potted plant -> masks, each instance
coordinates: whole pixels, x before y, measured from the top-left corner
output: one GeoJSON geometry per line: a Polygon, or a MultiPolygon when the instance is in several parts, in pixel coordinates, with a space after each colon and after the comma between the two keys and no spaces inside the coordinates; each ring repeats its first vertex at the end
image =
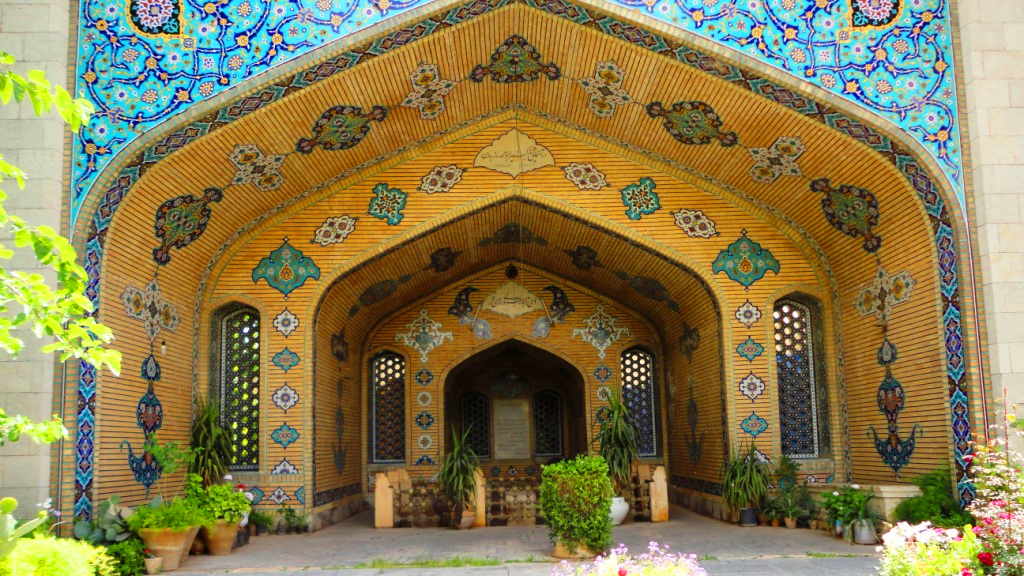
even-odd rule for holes
{"type": "Polygon", "coordinates": [[[279,535],[284,533],[291,534],[297,523],[298,516],[293,508],[283,506],[278,509],[279,521],[277,527],[277,531],[279,535]]]}
{"type": "Polygon", "coordinates": [[[766,498],[766,499],[763,505],[762,511],[772,527],[778,527],[782,516],[777,502],[777,498],[766,498]]]}
{"type": "Polygon", "coordinates": [[[801,467],[799,463],[787,455],[782,455],[779,459],[774,468],[774,472],[778,488],[785,488],[791,486],[795,486],[797,482],[797,476],[801,467]]]}
{"type": "Polygon", "coordinates": [[[260,536],[268,534],[273,521],[272,517],[269,513],[253,510],[250,514],[250,523],[255,529],[256,536],[260,536]]]}
{"type": "Polygon", "coordinates": [[[147,548],[143,550],[146,574],[151,575],[160,573],[162,567],[163,559],[155,555],[150,549],[147,548]]]}
{"type": "Polygon", "coordinates": [[[187,540],[194,527],[202,524],[206,521],[201,512],[190,502],[180,499],[164,504],[158,496],[150,505],[137,507],[136,512],[127,518],[128,527],[135,532],[153,554],[163,559],[162,566],[163,571],[172,571],[178,568],[183,554],[187,554],[187,540]]]}
{"type": "Polygon", "coordinates": [[[207,551],[210,555],[225,555],[230,554],[238,531],[240,520],[250,509],[249,501],[244,492],[236,491],[231,484],[214,484],[204,488],[202,478],[197,474],[187,475],[188,495],[208,514],[209,520],[202,529],[207,551]]]}
{"type": "Polygon", "coordinates": [[[196,455],[188,464],[187,471],[200,476],[205,487],[220,482],[227,472],[227,467],[231,460],[232,447],[230,432],[220,425],[220,409],[218,403],[210,399],[198,402],[195,408],[196,416],[192,423],[190,433],[190,446],[196,451],[196,455]]]}
{"type": "Polygon", "coordinates": [[[807,518],[809,515],[808,509],[811,504],[812,500],[805,486],[796,484],[792,484],[779,490],[779,495],[775,500],[775,504],[787,528],[793,529],[797,527],[798,520],[807,518]]]}
{"type": "Polygon", "coordinates": [[[873,492],[851,487],[849,511],[843,523],[851,528],[846,532],[846,539],[862,545],[873,545],[878,543],[876,531],[876,524],[881,516],[869,505],[874,496],[873,492]]]}
{"type": "Polygon", "coordinates": [[[740,516],[740,522],[742,526],[757,526],[757,506],[767,497],[769,486],[769,479],[767,467],[758,460],[755,447],[752,443],[744,453],[734,453],[724,467],[722,500],[734,510],[739,510],[740,516]]]}
{"type": "Polygon", "coordinates": [[[475,501],[476,495],[476,474],[479,467],[479,459],[468,443],[469,427],[464,432],[460,438],[452,428],[452,448],[441,458],[437,479],[439,490],[447,502],[453,526],[462,529],[471,527],[476,519],[475,501]]]}
{"type": "Polygon", "coordinates": [[[627,517],[630,506],[623,494],[632,495],[633,466],[638,457],[636,430],[630,418],[627,406],[622,402],[617,392],[610,395],[608,411],[605,418],[600,424],[600,429],[594,441],[598,444],[598,454],[604,458],[608,466],[610,478],[615,489],[610,508],[610,512],[613,525],[618,525],[627,517]]]}
{"type": "Polygon", "coordinates": [[[592,557],[605,551],[610,547],[612,526],[609,510],[613,491],[607,464],[602,457],[595,455],[580,455],[575,458],[543,466],[539,502],[540,514],[548,528],[549,537],[555,546],[554,555],[560,558],[573,558],[592,557]]]}

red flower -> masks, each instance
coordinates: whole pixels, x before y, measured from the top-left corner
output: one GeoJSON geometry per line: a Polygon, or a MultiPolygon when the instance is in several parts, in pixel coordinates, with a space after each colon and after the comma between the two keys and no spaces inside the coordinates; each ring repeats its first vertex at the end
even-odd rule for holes
{"type": "Polygon", "coordinates": [[[991,567],[994,563],[992,554],[988,552],[982,552],[977,555],[978,560],[984,565],[991,567]]]}
{"type": "Polygon", "coordinates": [[[620,567],[618,571],[618,576],[627,576],[628,573],[626,568],[624,567],[620,567]]]}
{"type": "Polygon", "coordinates": [[[243,490],[245,489],[245,485],[243,484],[237,484],[236,487],[239,490],[243,490]]]}

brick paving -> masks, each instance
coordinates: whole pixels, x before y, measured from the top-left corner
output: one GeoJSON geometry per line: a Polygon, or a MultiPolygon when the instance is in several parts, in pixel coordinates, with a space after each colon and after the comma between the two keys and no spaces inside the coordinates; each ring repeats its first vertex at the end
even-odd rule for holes
{"type": "MultiPolygon", "coordinates": [[[[501,527],[456,531],[445,529],[397,529],[377,530],[372,527],[372,513],[365,513],[312,534],[252,537],[250,545],[224,557],[194,556],[175,573],[181,576],[206,576],[216,574],[230,574],[234,576],[264,576],[271,574],[290,576],[409,576],[413,575],[434,576],[465,574],[477,576],[549,576],[555,561],[550,557],[551,547],[544,526],[501,527]],[[442,559],[456,556],[495,559],[507,563],[499,566],[432,569],[416,568],[376,569],[353,569],[355,565],[381,558],[401,563],[425,559],[442,559]]],[[[878,558],[873,547],[848,545],[821,532],[764,527],[742,528],[701,516],[679,508],[672,508],[670,523],[631,523],[614,528],[614,541],[626,544],[632,550],[643,550],[651,540],[666,544],[673,549],[707,558],[700,563],[711,574],[723,576],[745,574],[773,576],[862,576],[876,573],[878,558]],[[811,553],[828,557],[810,557],[811,553]]]]}

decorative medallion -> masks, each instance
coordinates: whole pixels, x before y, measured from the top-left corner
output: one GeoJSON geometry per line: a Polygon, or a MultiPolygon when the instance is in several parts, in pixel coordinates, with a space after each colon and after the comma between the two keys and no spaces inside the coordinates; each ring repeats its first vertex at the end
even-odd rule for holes
{"type": "Polygon", "coordinates": [[[611,370],[606,366],[602,364],[597,367],[593,372],[594,377],[598,382],[605,383],[611,378],[612,374],[611,370]]]}
{"type": "Polygon", "coordinates": [[[738,144],[739,140],[736,132],[725,132],[721,130],[723,122],[710,105],[697,101],[684,101],[674,103],[668,110],[659,102],[652,102],[646,106],[647,114],[653,118],[662,118],[665,130],[674,138],[681,143],[691,145],[705,145],[717,140],[722,147],[730,147],[738,144]]]}
{"type": "Polygon", "coordinates": [[[349,317],[355,316],[363,307],[368,307],[379,303],[393,295],[400,286],[408,282],[413,277],[410,275],[405,275],[395,279],[388,279],[374,283],[365,289],[360,295],[356,304],[351,307],[349,311],[349,317]]]}
{"type": "Polygon", "coordinates": [[[295,498],[300,504],[305,505],[305,493],[304,486],[300,486],[299,488],[295,490],[294,495],[295,498]]]}
{"type": "Polygon", "coordinates": [[[579,245],[575,250],[563,250],[564,253],[570,256],[572,264],[579,269],[588,271],[595,267],[602,268],[603,266],[598,260],[598,254],[594,249],[588,246],[579,245]]]}
{"type": "Polygon", "coordinates": [[[477,288],[470,286],[461,290],[456,296],[454,303],[448,308],[448,314],[457,318],[460,325],[469,325],[473,323],[473,318],[474,308],[470,300],[470,294],[480,291],[477,288]]]}
{"type": "Polygon", "coordinates": [[[754,401],[765,391],[766,385],[764,381],[751,372],[748,376],[744,377],[739,383],[739,390],[741,393],[752,401],[754,401]]]}
{"type": "Polygon", "coordinates": [[[419,406],[424,407],[429,406],[432,401],[432,395],[428,391],[423,391],[417,394],[417,402],[419,406]]]}
{"type": "Polygon", "coordinates": [[[634,101],[621,86],[624,74],[614,61],[605,61],[597,63],[594,77],[577,79],[577,82],[590,97],[587,107],[599,117],[609,117],[613,115],[616,107],[634,101]]]}
{"type": "Polygon", "coordinates": [[[603,402],[608,402],[611,397],[611,392],[608,386],[600,386],[596,392],[596,398],[603,402]]]}
{"type": "Polygon", "coordinates": [[[279,487],[274,490],[274,492],[267,498],[276,505],[281,506],[285,502],[291,500],[291,499],[281,487],[279,487]]]}
{"type": "Polygon", "coordinates": [[[747,230],[742,230],[742,236],[720,253],[714,262],[712,269],[714,273],[724,272],[733,280],[743,285],[746,290],[770,270],[776,274],[780,273],[780,264],[774,258],[769,250],[762,248],[760,244],[747,238],[747,230]]]}
{"type": "Polygon", "coordinates": [[[421,64],[409,77],[414,88],[403,101],[401,106],[418,109],[421,117],[426,120],[431,120],[435,118],[445,109],[444,98],[456,85],[454,81],[441,78],[436,64],[421,64]]]}
{"type": "Polygon", "coordinates": [[[127,4],[128,21],[132,29],[142,36],[157,37],[177,37],[183,35],[183,0],[129,0],[127,4]]]}
{"type": "Polygon", "coordinates": [[[513,465],[508,468],[507,473],[510,477],[514,477],[518,475],[519,475],[520,471],[518,469],[515,465],[513,465]]]}
{"type": "Polygon", "coordinates": [[[781,137],[774,142],[770,148],[752,148],[748,150],[755,163],[749,172],[752,179],[759,182],[772,183],[781,176],[801,176],[802,173],[796,161],[806,150],[801,140],[797,137],[781,137]]]}
{"type": "Polygon", "coordinates": [[[299,356],[286,347],[285,349],[275,354],[272,360],[273,364],[284,371],[287,372],[295,366],[299,364],[300,360],[299,356]]]}
{"type": "Polygon", "coordinates": [[[435,420],[433,416],[427,411],[422,411],[416,416],[415,421],[418,426],[422,429],[428,429],[434,424],[435,420]]]}
{"type": "Polygon", "coordinates": [[[332,217],[328,217],[315,232],[311,243],[318,244],[323,247],[343,242],[351,233],[355,231],[355,226],[359,218],[346,215],[332,217]]]}
{"type": "Polygon", "coordinates": [[[490,469],[490,475],[493,477],[499,477],[501,473],[501,468],[497,466],[495,466],[490,469]]]}
{"type": "Polygon", "coordinates": [[[277,315],[273,321],[274,328],[286,338],[296,330],[300,323],[299,319],[286,308],[281,313],[277,315]]]}
{"type": "Polygon", "coordinates": [[[874,281],[860,292],[855,301],[855,307],[862,316],[873,315],[882,322],[887,322],[892,312],[893,307],[908,301],[911,297],[913,288],[916,283],[907,270],[890,276],[885,269],[880,267],[876,273],[874,281]]]}
{"type": "Polygon", "coordinates": [[[513,128],[479,151],[474,160],[474,167],[481,167],[503,173],[515,178],[522,174],[548,166],[555,166],[555,161],[550,151],[531,137],[515,128],[513,128]]]}
{"type": "Polygon", "coordinates": [[[251,503],[253,505],[260,503],[265,498],[265,494],[261,488],[255,486],[249,489],[249,493],[253,495],[253,499],[251,503]]]}
{"type": "Polygon", "coordinates": [[[202,235],[206,229],[211,217],[210,204],[221,201],[223,197],[223,191],[218,188],[207,188],[199,198],[189,194],[179,196],[165,202],[157,209],[154,225],[154,232],[161,245],[153,250],[153,260],[160,265],[166,265],[171,261],[170,252],[171,248],[183,249],[202,235]]]}
{"type": "Polygon", "coordinates": [[[476,82],[481,82],[489,75],[494,82],[507,83],[527,82],[539,79],[542,75],[547,76],[549,80],[558,80],[561,76],[561,70],[553,63],[544,64],[538,51],[524,37],[517,35],[511,35],[491,56],[491,62],[488,66],[480,65],[475,66],[470,75],[470,79],[476,82]]]}
{"type": "Polygon", "coordinates": [[[148,497],[150,488],[161,477],[162,469],[159,464],[150,452],[146,451],[137,456],[134,452],[130,443],[126,439],[120,443],[119,447],[122,451],[127,447],[128,453],[127,464],[135,480],[145,488],[148,497]]]}
{"type": "Polygon", "coordinates": [[[863,248],[868,253],[876,253],[881,246],[882,238],[873,232],[873,227],[878,225],[880,214],[876,197],[868,190],[849,185],[842,185],[837,189],[831,187],[828,178],[814,180],[810,185],[811,191],[826,195],[821,201],[822,208],[828,222],[837,230],[851,237],[864,237],[863,248]]]}
{"type": "Polygon", "coordinates": [[[496,230],[493,235],[480,241],[479,246],[484,247],[494,244],[529,244],[533,243],[542,246],[546,246],[549,242],[544,238],[534,234],[531,230],[517,222],[511,222],[496,230]]]}
{"type": "Polygon", "coordinates": [[[603,305],[598,304],[593,315],[584,320],[584,328],[573,329],[573,338],[577,337],[593,346],[598,352],[599,358],[603,360],[607,348],[623,336],[630,337],[630,330],[626,327],[617,327],[617,320],[605,312],[603,305]]]}
{"type": "Polygon", "coordinates": [[[587,163],[577,163],[573,162],[562,168],[566,178],[571,182],[580,190],[599,190],[609,185],[604,174],[597,169],[593,164],[587,163]]]}
{"type": "MultiPolygon", "coordinates": [[[[847,17],[850,29],[875,30],[886,29],[893,26],[898,22],[903,10],[903,0],[850,0],[850,10],[847,17]]],[[[841,34],[840,41],[844,40],[841,34]]]]}
{"type": "Polygon", "coordinates": [[[632,290],[644,297],[657,302],[663,302],[670,309],[678,313],[680,309],[679,304],[672,298],[667,288],[659,281],[653,278],[642,276],[632,276],[624,272],[617,272],[616,277],[623,281],[628,282],[632,290]]]}
{"type": "Polygon", "coordinates": [[[146,437],[162,428],[163,414],[162,406],[154,390],[154,380],[149,380],[146,393],[141,397],[137,405],[136,416],[137,425],[142,429],[146,437]]]}
{"type": "Polygon", "coordinates": [[[735,314],[736,319],[742,324],[749,328],[760,319],[762,315],[760,310],[747,299],[736,311],[735,314]]]}
{"type": "Polygon", "coordinates": [[[146,332],[151,343],[155,341],[156,336],[163,330],[174,332],[179,322],[179,318],[175,308],[172,304],[165,300],[159,288],[156,277],[146,287],[140,290],[129,284],[120,295],[126,314],[131,318],[142,321],[146,332]]]}
{"type": "Polygon", "coordinates": [[[609,407],[605,406],[600,406],[595,412],[595,419],[598,424],[602,424],[610,418],[612,413],[609,407]]]}
{"type": "Polygon", "coordinates": [[[898,349],[886,338],[885,338],[877,353],[877,362],[879,365],[884,367],[893,365],[898,359],[898,349]]]}
{"type": "Polygon", "coordinates": [[[151,354],[142,362],[141,369],[141,378],[148,381],[160,381],[161,377],[161,368],[153,355],[151,354]]]}
{"type": "Polygon", "coordinates": [[[381,122],[387,117],[387,109],[382,106],[375,106],[365,114],[360,107],[345,105],[339,105],[326,110],[312,127],[313,136],[309,138],[301,138],[296,145],[296,151],[306,154],[312,153],[315,148],[319,146],[328,151],[336,151],[348,149],[358,145],[371,129],[370,122],[381,122]]]}
{"type": "Polygon", "coordinates": [[[286,383],[282,387],[275,391],[272,396],[272,400],[275,406],[287,413],[287,411],[295,406],[299,400],[299,394],[286,383]]]}
{"type": "Polygon", "coordinates": [[[509,369],[497,377],[492,384],[491,391],[494,395],[501,396],[505,398],[514,398],[521,395],[530,388],[528,382],[517,373],[513,368],[509,369]]]}
{"type": "Polygon", "coordinates": [[[620,190],[621,197],[623,204],[627,209],[625,213],[630,220],[640,220],[643,215],[649,215],[661,208],[659,198],[655,191],[656,185],[652,179],[647,177],[642,177],[637,184],[628,185],[620,190]]]}
{"type": "Polygon", "coordinates": [[[762,452],[758,449],[754,449],[754,456],[758,463],[766,465],[771,465],[771,460],[762,452]]]}
{"type": "Polygon", "coordinates": [[[901,469],[908,464],[916,447],[916,440],[922,433],[919,423],[913,426],[908,437],[904,440],[899,433],[899,415],[904,409],[906,401],[906,391],[892,373],[898,354],[896,348],[886,337],[877,353],[878,363],[885,367],[885,376],[877,392],[876,398],[879,411],[885,415],[887,423],[887,435],[881,438],[873,426],[869,426],[869,433],[873,438],[876,449],[885,464],[891,468],[898,476],[901,469]]]}
{"type": "Polygon", "coordinates": [[[455,185],[459,183],[465,170],[460,168],[456,164],[444,166],[435,166],[427,175],[422,178],[418,189],[428,194],[449,192],[455,185]]]}
{"type": "MultiPolygon", "coordinates": [[[[442,324],[429,318],[427,309],[422,309],[419,316],[405,326],[410,330],[403,334],[396,334],[395,340],[420,352],[420,361],[425,364],[429,361],[429,354],[432,350],[441,345],[446,341],[453,341],[453,336],[451,332],[439,332],[442,324]]],[[[417,381],[419,381],[419,373],[417,373],[417,381]]]]}
{"type": "Polygon", "coordinates": [[[453,267],[458,257],[463,252],[458,252],[449,247],[443,247],[433,252],[430,256],[430,262],[423,270],[431,269],[436,273],[442,273],[447,271],[453,267]]]}
{"type": "Polygon", "coordinates": [[[689,360],[691,360],[693,353],[699,349],[701,338],[698,327],[690,327],[685,321],[682,329],[683,333],[679,340],[679,348],[681,353],[689,360]]]}
{"type": "Polygon", "coordinates": [[[391,188],[385,183],[378,183],[373,189],[374,198],[370,202],[367,213],[372,216],[385,221],[390,226],[396,225],[400,223],[404,216],[401,212],[405,207],[408,195],[404,192],[397,188],[391,188]]]}
{"type": "Polygon", "coordinates": [[[270,192],[280,187],[284,180],[279,170],[287,155],[266,155],[254,144],[236,146],[228,158],[237,169],[232,185],[254,184],[261,192],[270,192]]]}
{"type": "Polygon", "coordinates": [[[283,294],[286,299],[291,292],[300,287],[309,279],[320,280],[320,270],[312,259],[304,256],[302,252],[292,247],[287,237],[285,237],[281,246],[266,258],[262,259],[252,272],[252,279],[255,284],[261,279],[266,280],[269,285],[283,294]]]}
{"type": "Polygon", "coordinates": [[[535,338],[542,339],[547,338],[550,334],[552,323],[550,319],[545,316],[537,319],[534,323],[530,334],[535,338]]]}
{"type": "Polygon", "coordinates": [[[685,232],[688,237],[708,239],[719,234],[716,229],[716,223],[705,215],[702,210],[690,210],[681,208],[678,212],[669,212],[674,218],[675,225],[685,232]]]}
{"type": "Polygon", "coordinates": [[[430,449],[433,445],[433,440],[431,435],[427,434],[422,434],[424,435],[419,436],[417,443],[421,450],[426,450],[430,449]]]}
{"type": "Polygon", "coordinates": [[[568,314],[576,311],[575,307],[569,299],[567,294],[560,288],[551,284],[542,289],[552,294],[552,301],[548,307],[551,322],[556,323],[560,323],[564,322],[568,314]]]}
{"type": "Polygon", "coordinates": [[[286,423],[284,423],[270,434],[273,440],[284,448],[286,448],[297,440],[300,435],[298,431],[290,426],[286,423]]]}
{"type": "Polygon", "coordinates": [[[271,474],[275,475],[279,475],[283,474],[288,475],[298,474],[298,469],[293,465],[285,458],[279,463],[271,470],[271,474]]]}
{"type": "Polygon", "coordinates": [[[415,381],[422,386],[427,386],[431,384],[434,380],[434,376],[431,371],[426,368],[421,368],[415,375],[415,381]]]}
{"type": "Polygon", "coordinates": [[[346,362],[349,356],[349,345],[345,338],[345,332],[346,328],[342,327],[339,332],[331,335],[330,342],[330,348],[332,356],[337,360],[339,364],[346,362]]]}
{"type": "Polygon", "coordinates": [[[481,308],[498,314],[513,318],[535,311],[544,311],[545,305],[543,298],[531,292],[522,285],[514,281],[510,281],[495,290],[496,291],[484,299],[481,308]]]}
{"type": "Polygon", "coordinates": [[[768,422],[754,412],[741,423],[741,428],[747,433],[756,438],[760,434],[768,429],[768,422]]]}
{"type": "Polygon", "coordinates": [[[737,353],[741,356],[752,362],[764,352],[764,347],[760,344],[756,342],[751,338],[748,337],[745,341],[739,344],[736,349],[737,353]]]}
{"type": "Polygon", "coordinates": [[[435,464],[435,460],[428,455],[422,455],[416,460],[415,465],[420,466],[431,465],[435,464]]]}

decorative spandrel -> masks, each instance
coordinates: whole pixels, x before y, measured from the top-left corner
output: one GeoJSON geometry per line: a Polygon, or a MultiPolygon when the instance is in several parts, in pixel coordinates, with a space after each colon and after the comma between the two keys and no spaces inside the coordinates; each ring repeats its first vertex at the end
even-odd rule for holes
{"type": "Polygon", "coordinates": [[[634,348],[623,352],[621,359],[622,381],[622,401],[627,407],[637,433],[637,443],[638,455],[642,457],[657,457],[657,416],[655,390],[654,358],[651,354],[641,349],[634,348]]]}
{"type": "Polygon", "coordinates": [[[260,370],[260,318],[258,313],[250,308],[243,308],[226,315],[221,322],[221,382],[220,393],[222,423],[232,436],[231,468],[239,470],[255,470],[259,461],[259,428],[261,375],[260,370]]]}
{"type": "Polygon", "coordinates": [[[374,358],[371,367],[372,374],[370,386],[371,406],[371,423],[370,456],[372,464],[405,463],[405,386],[406,368],[404,359],[395,353],[384,353],[374,358]]]}

